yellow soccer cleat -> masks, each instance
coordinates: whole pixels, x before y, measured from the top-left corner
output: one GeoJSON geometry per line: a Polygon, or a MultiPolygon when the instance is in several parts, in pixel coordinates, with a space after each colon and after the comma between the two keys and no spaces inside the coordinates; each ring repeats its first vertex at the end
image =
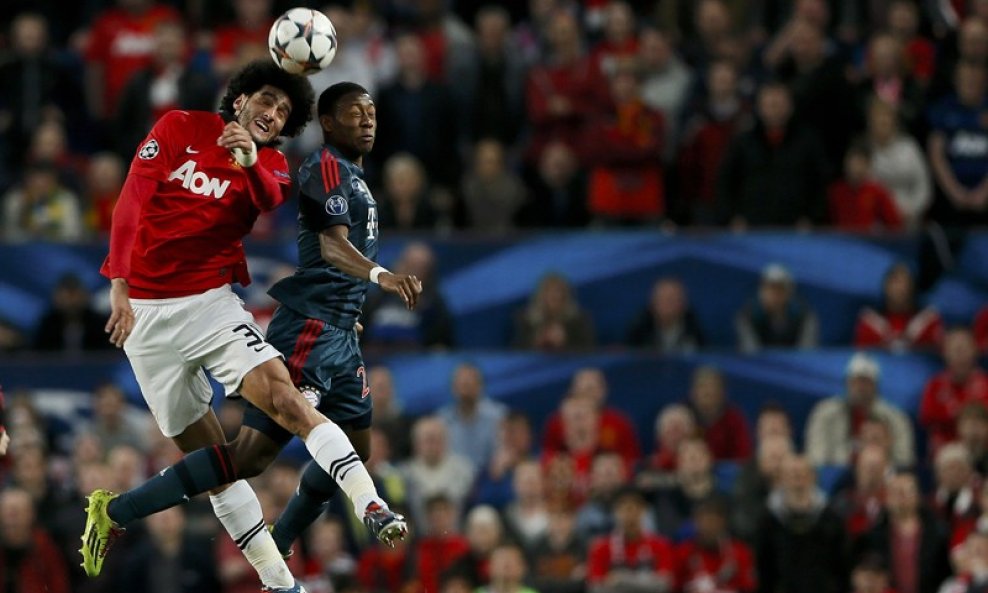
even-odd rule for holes
{"type": "Polygon", "coordinates": [[[84,560],[81,565],[88,576],[95,577],[100,574],[105,556],[114,541],[125,529],[117,527],[107,513],[108,503],[119,495],[103,489],[97,489],[88,496],[87,517],[86,525],[82,538],[83,545],[80,551],[84,560]]]}

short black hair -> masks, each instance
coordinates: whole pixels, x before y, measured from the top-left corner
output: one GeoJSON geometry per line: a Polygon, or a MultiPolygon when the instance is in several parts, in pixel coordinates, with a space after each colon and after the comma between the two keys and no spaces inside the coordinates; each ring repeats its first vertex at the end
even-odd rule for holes
{"type": "Polygon", "coordinates": [[[228,85],[227,90],[220,103],[220,110],[230,115],[235,112],[233,104],[240,95],[250,95],[269,85],[283,91],[289,98],[292,108],[281,133],[282,136],[293,137],[299,135],[312,117],[312,109],[315,102],[315,94],[310,82],[305,76],[288,73],[270,60],[257,60],[247,65],[233,76],[228,85]]]}
{"type": "Polygon", "coordinates": [[[320,95],[318,100],[317,111],[318,116],[329,115],[333,114],[339,101],[345,96],[355,93],[366,94],[371,94],[362,86],[353,82],[339,82],[325,89],[320,95]]]}

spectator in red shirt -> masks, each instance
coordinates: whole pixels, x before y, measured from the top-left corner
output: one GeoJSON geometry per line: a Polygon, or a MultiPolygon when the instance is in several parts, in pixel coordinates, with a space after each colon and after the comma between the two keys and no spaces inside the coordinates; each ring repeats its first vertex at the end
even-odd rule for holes
{"type": "Polygon", "coordinates": [[[952,531],[974,522],[980,514],[979,502],[981,489],[981,479],[975,471],[970,453],[962,443],[952,442],[939,449],[934,460],[934,469],[936,482],[931,504],[933,509],[952,531]]]}
{"type": "Polygon", "coordinates": [[[68,573],[65,562],[52,538],[36,524],[34,507],[30,495],[25,491],[18,488],[7,488],[0,496],[0,584],[4,593],[70,593],[68,573]]]}
{"type": "Polygon", "coordinates": [[[693,532],[694,527],[691,522],[695,505],[708,497],[717,495],[717,485],[713,472],[712,458],[708,448],[702,439],[697,438],[683,442],[678,451],[677,469],[673,480],[658,489],[654,496],[656,521],[659,532],[670,535],[676,542],[693,532]]]}
{"type": "Polygon", "coordinates": [[[757,586],[753,554],[749,547],[741,541],[732,538],[727,528],[727,506],[723,500],[715,497],[703,500],[694,507],[693,517],[696,533],[695,537],[676,546],[677,586],[682,593],[754,593],[757,586]]]}
{"type": "Polygon", "coordinates": [[[581,504],[586,500],[589,490],[593,460],[596,455],[607,450],[601,447],[599,413],[590,401],[580,398],[569,397],[564,400],[561,410],[563,429],[563,448],[558,450],[545,449],[542,454],[547,473],[553,464],[565,461],[571,475],[570,492],[571,503],[581,504]]]}
{"type": "Polygon", "coordinates": [[[635,489],[626,489],[615,498],[614,511],[616,526],[612,534],[598,538],[592,543],[588,556],[587,579],[589,593],[622,593],[626,591],[647,591],[661,593],[674,590],[675,578],[675,560],[674,551],[670,543],[660,536],[643,531],[642,526],[646,508],[642,494],[635,489]]]}
{"type": "Polygon", "coordinates": [[[154,46],[154,31],[157,25],[164,21],[181,21],[180,14],[169,6],[157,3],[153,0],[117,0],[116,7],[106,9],[96,16],[91,29],[85,55],[86,65],[86,84],[89,108],[93,117],[100,120],[110,117],[115,112],[117,101],[125,85],[136,72],[151,63],[154,46]]]}
{"type": "Polygon", "coordinates": [[[851,574],[852,593],[896,593],[890,586],[890,579],[885,562],[878,555],[868,555],[857,563],[851,574]]]}
{"type": "Polygon", "coordinates": [[[274,20],[271,13],[273,0],[232,0],[235,16],[234,21],[216,28],[213,51],[213,70],[221,80],[226,80],[234,70],[238,61],[238,54],[242,45],[253,45],[266,48],[270,28],[274,20]]]}
{"type": "Polygon", "coordinates": [[[736,461],[745,460],[751,456],[752,448],[751,436],[747,421],[741,409],[727,399],[724,378],[719,370],[711,366],[703,366],[694,371],[688,403],[696,418],[702,437],[706,442],[715,461],[731,460],[736,461]]]}
{"type": "Polygon", "coordinates": [[[431,497],[426,503],[427,524],[422,526],[420,533],[424,534],[412,546],[414,573],[418,578],[424,593],[438,593],[440,589],[440,577],[456,560],[467,553],[469,549],[469,543],[459,532],[457,517],[457,508],[454,501],[443,494],[431,497]]]}
{"type": "Polygon", "coordinates": [[[883,301],[880,308],[865,307],[859,314],[855,329],[854,346],[866,348],[873,347],[888,349],[894,352],[903,352],[916,349],[931,349],[939,346],[943,338],[943,322],[937,310],[931,306],[920,309],[916,301],[916,291],[914,278],[908,264],[900,262],[892,266],[886,274],[882,285],[883,301]]]}
{"type": "Polygon", "coordinates": [[[648,459],[648,469],[662,473],[673,472],[676,468],[678,447],[685,441],[695,437],[699,433],[694,416],[687,406],[680,404],[670,404],[663,408],[657,416],[655,426],[655,450],[648,459]]]}
{"type": "Polygon", "coordinates": [[[89,163],[84,190],[84,203],[88,204],[89,208],[87,215],[88,226],[104,239],[109,237],[111,226],[112,212],[123,185],[125,173],[124,163],[119,156],[110,152],[102,152],[93,156],[89,163]]]}
{"type": "Polygon", "coordinates": [[[828,196],[831,224],[838,229],[852,231],[900,230],[903,226],[903,221],[891,194],[885,186],[871,178],[871,152],[867,145],[860,143],[855,143],[847,150],[844,161],[844,176],[831,184],[828,189],[828,196]]]}
{"type": "Polygon", "coordinates": [[[587,162],[590,167],[588,203],[590,214],[602,223],[644,223],[657,221],[665,215],[665,195],[661,160],[665,121],[661,113],[647,106],[642,100],[640,78],[632,62],[617,66],[609,81],[611,102],[610,108],[599,115],[589,127],[585,141],[587,162]]]}
{"type": "Polygon", "coordinates": [[[831,505],[835,512],[841,517],[848,535],[852,541],[871,530],[879,518],[885,502],[885,485],[893,470],[893,466],[885,449],[877,445],[870,445],[861,449],[854,464],[852,482],[835,494],[831,505]]]}
{"type": "Polygon", "coordinates": [[[579,154],[583,146],[581,138],[583,127],[589,118],[597,113],[602,102],[602,84],[601,75],[590,58],[584,55],[581,45],[581,31],[575,16],[564,10],[557,10],[551,18],[548,29],[549,48],[547,57],[543,64],[535,66],[529,74],[526,91],[526,107],[531,127],[531,140],[527,153],[528,161],[533,164],[539,161],[543,149],[554,140],[562,141],[579,154]]]}
{"type": "Polygon", "coordinates": [[[635,16],[629,4],[622,0],[613,0],[607,4],[604,13],[603,39],[595,45],[591,53],[591,58],[600,71],[607,74],[613,74],[618,67],[619,63],[636,54],[639,48],[639,42],[636,30],[635,16]]]}
{"type": "MultiPolygon", "coordinates": [[[[618,452],[630,468],[641,456],[641,449],[634,425],[626,415],[617,409],[606,405],[608,390],[606,377],[600,369],[589,367],[577,371],[572,378],[567,398],[584,399],[590,402],[598,414],[598,445],[601,450],[618,452]]],[[[552,415],[546,423],[542,440],[542,448],[545,453],[565,450],[564,435],[565,425],[561,411],[552,415]]]]}
{"type": "Polygon", "coordinates": [[[972,333],[966,328],[956,328],[946,333],[943,343],[943,355],[946,369],[929,380],[924,390],[919,409],[919,423],[928,431],[930,451],[935,453],[939,447],[955,438],[957,417],[962,407],[967,403],[973,401],[980,401],[988,404],[988,375],[977,366],[977,350],[972,333]]]}
{"type": "Polygon", "coordinates": [[[906,62],[913,76],[924,86],[929,84],[933,76],[935,68],[936,50],[934,43],[918,33],[920,21],[919,8],[916,2],[912,0],[894,0],[888,7],[887,18],[889,31],[905,47],[906,62]]]}

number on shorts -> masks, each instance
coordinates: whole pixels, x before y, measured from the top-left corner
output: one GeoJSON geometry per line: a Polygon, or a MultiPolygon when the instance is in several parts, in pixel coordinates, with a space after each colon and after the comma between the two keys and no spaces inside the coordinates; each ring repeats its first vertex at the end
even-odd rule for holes
{"type": "Polygon", "coordinates": [[[370,393],[370,389],[367,381],[366,370],[364,366],[360,366],[357,370],[356,375],[362,379],[362,399],[367,397],[370,393]]]}
{"type": "Polygon", "coordinates": [[[251,340],[245,344],[249,347],[254,347],[264,343],[263,338],[259,335],[255,329],[246,324],[241,324],[232,330],[236,333],[243,333],[245,337],[251,340]]]}

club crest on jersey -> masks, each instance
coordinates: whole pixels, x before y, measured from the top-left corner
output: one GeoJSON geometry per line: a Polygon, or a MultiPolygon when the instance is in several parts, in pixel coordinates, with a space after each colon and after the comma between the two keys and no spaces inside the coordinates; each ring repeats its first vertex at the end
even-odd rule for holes
{"type": "Polygon", "coordinates": [[[328,214],[335,216],[340,216],[346,214],[348,211],[348,202],[344,197],[335,195],[328,198],[325,205],[325,209],[328,214]]]}
{"type": "Polygon", "coordinates": [[[151,139],[141,147],[138,153],[138,157],[143,160],[149,160],[155,158],[160,151],[158,143],[155,139],[151,139]]]}
{"type": "Polygon", "coordinates": [[[316,387],[308,385],[304,385],[299,388],[300,392],[308,403],[314,407],[318,406],[321,400],[322,394],[316,387]]]}
{"type": "Polygon", "coordinates": [[[212,178],[200,171],[196,171],[196,162],[192,160],[188,160],[169,175],[168,181],[177,180],[181,180],[181,185],[186,189],[197,195],[203,195],[217,199],[222,198],[232,181],[212,178]]]}

